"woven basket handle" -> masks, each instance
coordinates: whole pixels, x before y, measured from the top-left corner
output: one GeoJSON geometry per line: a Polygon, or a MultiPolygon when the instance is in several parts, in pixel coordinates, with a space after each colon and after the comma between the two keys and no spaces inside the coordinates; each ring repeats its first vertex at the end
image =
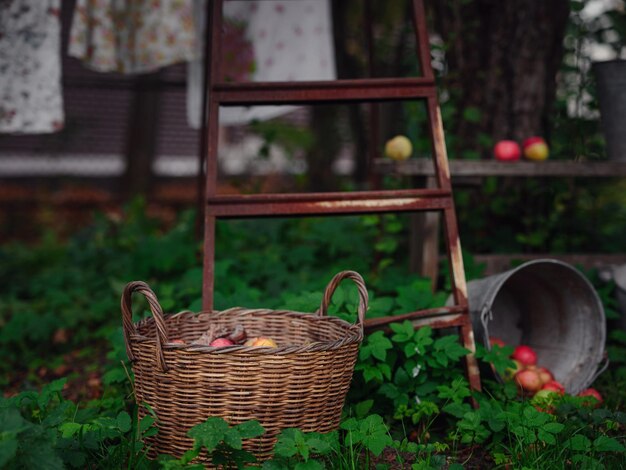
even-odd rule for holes
{"type": "Polygon", "coordinates": [[[365,318],[365,314],[368,307],[368,292],[363,279],[361,275],[354,271],[342,271],[335,275],[326,287],[320,307],[317,313],[320,316],[326,316],[331,299],[338,285],[346,278],[353,280],[357,287],[359,296],[358,317],[358,324],[363,327],[365,318]]]}
{"type": "Polygon", "coordinates": [[[155,294],[145,282],[139,281],[134,281],[127,284],[122,294],[121,303],[123,329],[127,354],[130,360],[134,362],[135,358],[130,347],[130,336],[137,333],[135,326],[132,320],[132,293],[139,292],[143,294],[148,302],[156,324],[156,340],[157,364],[162,371],[168,371],[163,354],[162,345],[168,342],[165,323],[163,315],[163,311],[155,294]]]}

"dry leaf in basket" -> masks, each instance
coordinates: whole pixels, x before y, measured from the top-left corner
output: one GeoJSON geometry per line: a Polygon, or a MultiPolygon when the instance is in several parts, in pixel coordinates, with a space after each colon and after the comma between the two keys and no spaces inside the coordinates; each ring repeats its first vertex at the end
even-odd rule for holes
{"type": "Polygon", "coordinates": [[[210,325],[209,329],[202,334],[199,338],[190,344],[194,345],[211,346],[220,347],[241,344],[246,341],[247,337],[245,329],[242,325],[237,324],[232,330],[226,327],[215,328],[215,325],[210,325]]]}

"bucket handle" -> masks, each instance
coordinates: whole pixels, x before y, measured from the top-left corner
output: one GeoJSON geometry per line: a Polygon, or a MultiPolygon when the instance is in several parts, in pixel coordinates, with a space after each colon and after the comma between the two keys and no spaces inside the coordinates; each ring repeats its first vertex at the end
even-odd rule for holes
{"type": "Polygon", "coordinates": [[[130,339],[131,335],[136,335],[137,331],[132,320],[132,293],[137,292],[142,293],[148,302],[155,321],[156,329],[156,339],[157,365],[161,371],[166,372],[168,369],[163,352],[162,345],[168,342],[167,333],[163,312],[156,295],[144,281],[134,281],[127,284],[122,294],[121,303],[123,330],[127,354],[131,362],[135,360],[130,343],[130,339]]]}
{"type": "Polygon", "coordinates": [[[589,383],[591,384],[604,372],[605,372],[608,367],[610,363],[610,362],[607,351],[604,351],[602,359],[598,366],[597,370],[592,377],[589,383]]]}
{"type": "Polygon", "coordinates": [[[487,339],[487,344],[491,344],[489,340],[488,321],[493,320],[493,313],[490,306],[484,305],[481,311],[480,318],[485,336],[487,339]]]}
{"type": "Polygon", "coordinates": [[[358,290],[359,300],[357,324],[359,326],[363,329],[365,318],[365,314],[368,307],[368,292],[363,279],[361,275],[354,271],[342,271],[335,275],[328,284],[324,292],[320,307],[317,312],[317,316],[326,316],[331,299],[338,285],[346,278],[351,279],[356,285],[358,290]]]}

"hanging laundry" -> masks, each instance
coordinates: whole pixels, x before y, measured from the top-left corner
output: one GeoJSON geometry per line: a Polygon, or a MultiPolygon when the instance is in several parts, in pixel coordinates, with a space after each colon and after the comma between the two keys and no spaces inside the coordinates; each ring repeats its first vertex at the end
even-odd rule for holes
{"type": "Polygon", "coordinates": [[[87,67],[101,72],[146,73],[176,63],[196,59],[196,35],[193,18],[192,0],[77,0],[70,34],[69,55],[80,59],[87,67]]]}
{"type": "MultiPolygon", "coordinates": [[[[234,0],[224,2],[224,29],[222,43],[223,80],[228,81],[273,81],[332,80],[336,79],[330,8],[329,0],[310,0],[288,1],[264,0],[255,1],[234,0]],[[249,56],[248,50],[251,45],[253,52],[253,63],[247,64],[241,60],[249,56]],[[245,38],[237,37],[236,28],[241,28],[241,33],[245,38]],[[231,63],[237,57],[237,63],[231,63]]],[[[203,61],[197,60],[188,64],[187,93],[187,113],[189,126],[197,129],[201,127],[201,117],[203,82],[203,61]]],[[[269,119],[293,110],[294,106],[258,106],[248,108],[238,107],[220,109],[220,123],[225,125],[246,123],[253,119],[269,119]]],[[[197,32],[204,38],[206,7],[205,0],[194,0],[194,6],[197,32]]],[[[197,56],[202,57],[203,41],[199,39],[197,56]]]]}
{"type": "Polygon", "coordinates": [[[62,129],[64,124],[63,104],[61,88],[60,26],[60,0],[1,0],[0,5],[0,133],[50,133],[62,129]]]}

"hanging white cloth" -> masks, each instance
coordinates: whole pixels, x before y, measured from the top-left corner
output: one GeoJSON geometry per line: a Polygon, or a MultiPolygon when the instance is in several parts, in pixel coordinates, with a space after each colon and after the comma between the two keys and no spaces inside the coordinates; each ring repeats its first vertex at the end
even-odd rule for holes
{"type": "Polygon", "coordinates": [[[60,28],[60,0],[1,0],[0,5],[0,132],[9,133],[48,133],[57,131],[63,128],[64,124],[63,104],[61,86],[60,28]]]}
{"type": "MultiPolygon", "coordinates": [[[[229,77],[227,69],[225,80],[252,81],[279,81],[334,80],[336,76],[333,47],[332,26],[329,0],[298,0],[284,1],[266,0],[256,1],[235,0],[223,2],[226,31],[236,39],[236,29],[240,26],[246,39],[233,41],[222,41],[223,61],[228,69],[228,58],[242,54],[246,58],[248,46],[253,48],[253,63],[247,78],[240,73],[243,64],[239,64],[234,77],[229,77]]],[[[263,120],[269,119],[293,110],[294,106],[258,106],[254,107],[229,107],[220,110],[220,125],[242,124],[255,119],[263,120]]],[[[190,127],[201,128],[202,87],[203,65],[201,59],[188,63],[187,111],[190,127]]],[[[196,28],[204,38],[206,4],[204,0],[194,0],[196,28]]],[[[198,41],[197,57],[202,57],[202,41],[198,41]]]]}
{"type": "Polygon", "coordinates": [[[72,22],[68,54],[81,60],[87,67],[102,72],[143,73],[150,72],[169,65],[196,59],[196,32],[194,26],[192,0],[77,0],[72,22]]]}

